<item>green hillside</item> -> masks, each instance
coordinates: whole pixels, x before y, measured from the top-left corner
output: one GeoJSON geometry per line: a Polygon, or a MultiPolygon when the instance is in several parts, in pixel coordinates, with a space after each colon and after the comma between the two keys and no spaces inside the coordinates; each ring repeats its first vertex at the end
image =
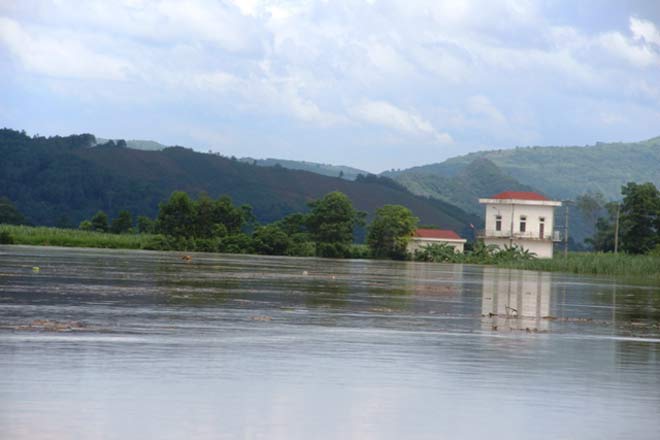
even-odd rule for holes
{"type": "Polygon", "coordinates": [[[536,188],[551,197],[558,199],[573,198],[588,191],[601,192],[609,199],[619,199],[621,186],[630,181],[641,182],[652,181],[656,186],[660,185],[660,136],[643,142],[627,143],[598,143],[592,146],[578,147],[521,147],[513,149],[478,152],[450,159],[442,163],[423,166],[388,174],[414,191],[414,187],[410,182],[411,178],[403,176],[432,175],[444,178],[454,176],[478,158],[483,158],[491,161],[505,173],[523,184],[536,188]]]}
{"type": "Polygon", "coordinates": [[[505,190],[536,191],[532,187],[522,184],[515,179],[505,174],[490,160],[483,158],[477,158],[459,171],[450,176],[429,173],[422,167],[398,174],[392,175],[396,180],[415,194],[441,199],[457,206],[464,210],[482,216],[483,207],[479,205],[478,198],[488,196],[505,190]]]}
{"type": "Polygon", "coordinates": [[[326,164],[313,162],[269,158],[265,159],[257,159],[246,157],[248,158],[241,158],[240,161],[266,167],[279,166],[290,169],[307,171],[327,176],[343,178],[347,180],[354,180],[360,175],[368,175],[370,172],[347,166],[326,164]]]}
{"type": "Polygon", "coordinates": [[[175,190],[182,190],[192,194],[206,192],[213,197],[228,193],[238,204],[250,204],[259,220],[265,222],[276,220],[289,213],[306,210],[308,202],[334,190],[342,191],[351,198],[356,208],[371,213],[385,204],[399,204],[409,207],[424,223],[434,224],[464,233],[470,223],[478,224],[479,219],[448,203],[413,195],[390,179],[374,176],[363,177],[352,181],[278,167],[261,167],[211,154],[200,153],[181,147],[171,147],[157,152],[118,147],[113,144],[97,144],[93,135],[86,134],[63,137],[30,137],[14,130],[4,129],[0,131],[0,196],[8,196],[33,224],[48,225],[67,223],[74,225],[102,208],[113,218],[121,209],[128,209],[135,215],[155,216],[159,204],[175,190]]]}

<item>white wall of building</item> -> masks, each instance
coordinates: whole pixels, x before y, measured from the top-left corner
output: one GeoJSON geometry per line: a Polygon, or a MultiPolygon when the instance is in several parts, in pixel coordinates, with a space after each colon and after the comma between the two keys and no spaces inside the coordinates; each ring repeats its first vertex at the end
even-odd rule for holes
{"type": "Polygon", "coordinates": [[[524,248],[536,254],[538,258],[552,258],[553,252],[554,210],[556,206],[560,206],[561,202],[548,201],[481,199],[481,203],[485,204],[485,229],[483,235],[484,243],[488,245],[496,245],[500,247],[514,245],[524,248]],[[498,231],[497,227],[498,215],[501,223],[498,231]],[[523,232],[522,227],[523,218],[525,226],[523,232]]]}
{"type": "Polygon", "coordinates": [[[544,206],[505,204],[487,204],[486,207],[485,231],[487,236],[504,236],[509,237],[512,226],[512,216],[513,218],[513,232],[521,237],[526,235],[532,238],[540,238],[540,224],[544,223],[544,238],[551,239],[552,232],[554,229],[554,206],[544,206]],[[522,216],[526,217],[526,230],[523,234],[520,229],[520,224],[522,216]],[[496,219],[499,214],[502,218],[501,223],[501,231],[496,231],[496,219]],[[541,219],[545,219],[542,223],[541,219]]]}

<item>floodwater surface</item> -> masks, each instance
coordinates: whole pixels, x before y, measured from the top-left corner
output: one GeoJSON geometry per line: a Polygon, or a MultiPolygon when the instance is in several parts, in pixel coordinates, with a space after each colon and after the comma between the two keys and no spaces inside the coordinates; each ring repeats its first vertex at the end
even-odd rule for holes
{"type": "Polygon", "coordinates": [[[186,261],[177,253],[0,246],[0,439],[440,439],[659,439],[660,427],[660,286],[633,285],[609,279],[470,266],[399,262],[194,254],[186,261]]]}

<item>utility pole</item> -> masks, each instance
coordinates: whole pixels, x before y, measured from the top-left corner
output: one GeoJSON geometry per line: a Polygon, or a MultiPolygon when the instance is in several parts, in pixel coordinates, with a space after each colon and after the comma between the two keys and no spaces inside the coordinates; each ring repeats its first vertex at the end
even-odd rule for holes
{"type": "Polygon", "coordinates": [[[568,250],[569,227],[569,202],[571,201],[566,200],[565,202],[564,200],[565,208],[565,228],[564,245],[564,258],[567,258],[568,250]]]}
{"type": "Polygon", "coordinates": [[[618,246],[619,230],[620,210],[620,203],[617,204],[616,220],[615,225],[614,246],[614,253],[617,254],[618,252],[618,246]]]}

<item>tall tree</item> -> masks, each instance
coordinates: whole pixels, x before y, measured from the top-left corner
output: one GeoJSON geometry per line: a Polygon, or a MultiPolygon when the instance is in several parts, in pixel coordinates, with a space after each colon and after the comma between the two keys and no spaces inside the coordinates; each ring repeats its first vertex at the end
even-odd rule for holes
{"type": "Polygon", "coordinates": [[[321,256],[332,257],[343,257],[348,256],[353,238],[354,227],[364,225],[365,213],[354,209],[350,200],[345,194],[336,191],[327,194],[323,198],[309,203],[311,210],[307,219],[308,228],[316,244],[317,254],[321,256]]]}
{"type": "Polygon", "coordinates": [[[641,184],[631,182],[622,187],[623,202],[621,208],[622,249],[630,253],[646,253],[660,243],[659,231],[660,221],[660,193],[653,183],[648,182],[641,184]]]}
{"type": "Polygon", "coordinates": [[[129,232],[132,226],[132,218],[130,212],[127,210],[123,210],[119,212],[118,217],[113,220],[110,227],[110,232],[117,234],[125,233],[129,232]]]}
{"type": "Polygon", "coordinates": [[[400,205],[386,205],[376,211],[376,215],[374,219],[368,227],[367,242],[374,256],[381,257],[387,257],[397,259],[403,259],[406,255],[406,250],[409,240],[416,228],[419,221],[408,208],[400,205]]]}
{"type": "Polygon", "coordinates": [[[158,221],[160,232],[166,235],[178,237],[189,237],[193,236],[194,232],[195,210],[194,205],[187,193],[180,191],[175,191],[167,202],[161,203],[158,216],[158,221]]]}
{"type": "Polygon", "coordinates": [[[94,231],[103,232],[107,232],[109,228],[108,221],[108,217],[106,213],[102,211],[98,211],[91,219],[91,226],[94,231]]]}
{"type": "MultiPolygon", "coordinates": [[[[619,207],[619,202],[609,202],[604,205],[606,214],[597,218],[596,222],[594,235],[590,238],[585,239],[585,242],[591,246],[595,251],[602,252],[612,252],[614,249],[616,225],[615,227],[617,211],[619,207]]],[[[619,238],[621,235],[619,232],[619,238]]]]}
{"type": "Polygon", "coordinates": [[[26,219],[22,213],[16,208],[9,198],[5,197],[0,197],[0,224],[16,224],[16,225],[28,223],[26,219]]]}

